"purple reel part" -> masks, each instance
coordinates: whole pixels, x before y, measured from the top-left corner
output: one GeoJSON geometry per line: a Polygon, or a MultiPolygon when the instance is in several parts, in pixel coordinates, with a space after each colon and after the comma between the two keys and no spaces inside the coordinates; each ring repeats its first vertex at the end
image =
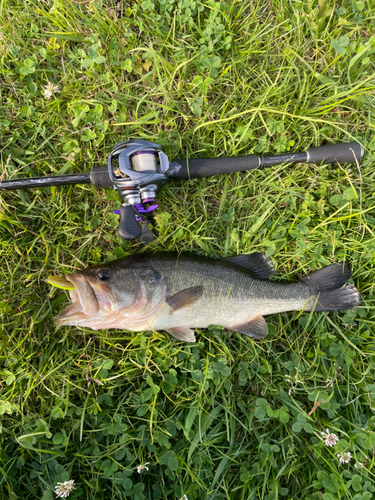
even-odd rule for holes
{"type": "MultiPolygon", "coordinates": [[[[147,207],[143,204],[147,203],[151,203],[157,201],[153,198],[151,198],[146,200],[142,203],[138,203],[134,205],[134,207],[139,214],[146,214],[150,213],[154,210],[159,206],[158,204],[150,205],[147,207]]],[[[141,215],[136,215],[135,219],[136,218],[137,222],[139,222],[143,219],[141,215]]],[[[113,210],[113,213],[120,215],[120,210],[113,210]]]]}
{"type": "MultiPolygon", "coordinates": [[[[137,222],[141,222],[141,221],[143,217],[139,215],[137,215],[136,214],[135,219],[137,222]]],[[[120,215],[120,210],[113,210],[113,213],[117,215],[120,215]]]]}
{"type": "MultiPolygon", "coordinates": [[[[146,203],[146,201],[144,202],[139,204],[135,204],[134,206],[137,211],[141,214],[146,214],[150,213],[160,205],[157,204],[151,205],[147,207],[145,207],[144,203],[146,203]]],[[[139,222],[142,220],[142,216],[136,215],[136,219],[138,223],[139,222]]],[[[154,201],[156,200],[151,200],[154,201]]]]}

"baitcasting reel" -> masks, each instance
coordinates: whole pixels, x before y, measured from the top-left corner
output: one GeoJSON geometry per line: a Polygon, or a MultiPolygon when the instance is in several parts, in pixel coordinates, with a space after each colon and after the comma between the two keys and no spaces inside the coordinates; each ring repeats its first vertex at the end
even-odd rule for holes
{"type": "Polygon", "coordinates": [[[160,145],[143,140],[130,140],[116,144],[108,157],[108,165],[93,167],[90,173],[5,180],[0,181],[0,189],[11,190],[17,189],[90,183],[97,188],[114,187],[118,193],[123,206],[114,212],[120,214],[119,237],[128,240],[140,239],[144,243],[153,241],[157,236],[148,228],[151,222],[148,218],[158,206],[156,200],[158,189],[171,179],[185,180],[256,169],[284,164],[309,163],[319,165],[362,161],[364,150],[363,146],[357,142],[333,144],[310,149],[305,152],[281,154],[270,156],[259,156],[253,155],[233,157],[178,159],[170,163],[160,145]]]}
{"type": "Polygon", "coordinates": [[[141,237],[141,241],[145,242],[152,241],[156,237],[148,227],[150,220],[146,217],[154,211],[158,206],[156,199],[158,189],[168,181],[169,160],[159,145],[143,140],[131,140],[121,142],[115,145],[108,159],[108,171],[110,180],[117,191],[122,204],[120,210],[113,211],[121,216],[118,233],[121,238],[128,240],[133,240],[141,237]]]}

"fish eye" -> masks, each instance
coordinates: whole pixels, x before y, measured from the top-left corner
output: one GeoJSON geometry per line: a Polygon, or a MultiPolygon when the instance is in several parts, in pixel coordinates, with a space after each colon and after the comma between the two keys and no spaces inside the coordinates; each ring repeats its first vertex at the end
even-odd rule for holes
{"type": "Polygon", "coordinates": [[[110,279],[111,275],[110,271],[107,269],[103,269],[99,271],[97,275],[99,279],[104,281],[110,279]]]}

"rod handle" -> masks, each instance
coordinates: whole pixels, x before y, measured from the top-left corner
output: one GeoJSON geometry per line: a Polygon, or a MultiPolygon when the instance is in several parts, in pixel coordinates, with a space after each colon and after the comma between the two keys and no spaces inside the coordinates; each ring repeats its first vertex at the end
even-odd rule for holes
{"type": "Polygon", "coordinates": [[[227,157],[208,158],[180,159],[175,160],[174,163],[180,165],[181,168],[175,169],[175,171],[170,177],[182,180],[207,177],[224,174],[255,169],[260,166],[260,158],[255,155],[248,155],[250,156],[227,157]]]}
{"type": "Polygon", "coordinates": [[[356,142],[352,142],[348,143],[343,143],[328,145],[316,148],[309,149],[307,152],[307,163],[319,164],[323,163],[328,164],[359,162],[362,160],[364,153],[364,149],[362,145],[356,142]]]}
{"type": "Polygon", "coordinates": [[[322,164],[349,163],[362,160],[364,153],[364,149],[362,145],[356,142],[327,145],[316,148],[312,148],[303,153],[291,153],[260,157],[255,155],[232,157],[224,157],[212,158],[178,159],[173,162],[173,168],[170,169],[169,177],[182,180],[206,177],[222,174],[229,174],[234,172],[245,171],[271,166],[280,165],[284,163],[305,163],[322,164]]]}

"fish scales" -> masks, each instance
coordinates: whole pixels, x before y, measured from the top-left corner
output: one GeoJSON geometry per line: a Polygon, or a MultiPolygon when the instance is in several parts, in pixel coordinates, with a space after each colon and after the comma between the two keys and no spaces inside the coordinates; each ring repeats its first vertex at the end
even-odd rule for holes
{"type": "Polygon", "coordinates": [[[165,329],[171,326],[183,326],[187,324],[191,327],[206,327],[212,324],[219,324],[225,326],[246,323],[256,316],[303,309],[310,297],[307,287],[301,283],[293,284],[281,284],[255,279],[250,272],[234,264],[220,260],[214,260],[202,257],[180,256],[179,260],[159,259],[150,257],[149,263],[164,276],[172,295],[183,289],[199,285],[203,285],[203,294],[195,303],[173,312],[171,316],[159,315],[151,325],[156,330],[165,329]]]}

